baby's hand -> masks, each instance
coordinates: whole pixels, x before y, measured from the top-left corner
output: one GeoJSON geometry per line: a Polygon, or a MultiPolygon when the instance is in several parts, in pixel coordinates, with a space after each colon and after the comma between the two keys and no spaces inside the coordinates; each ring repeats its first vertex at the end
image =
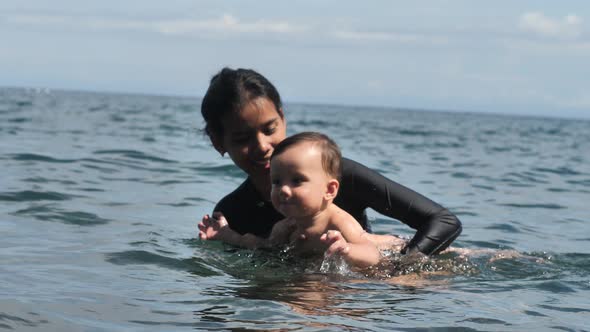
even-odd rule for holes
{"type": "Polygon", "coordinates": [[[328,249],[326,251],[327,256],[331,256],[335,254],[340,254],[338,255],[346,256],[350,250],[349,244],[339,231],[330,230],[320,236],[320,240],[328,245],[328,249]]]}
{"type": "Polygon", "coordinates": [[[199,233],[199,238],[202,240],[223,240],[222,235],[223,231],[227,228],[229,228],[228,223],[222,213],[215,212],[212,217],[205,215],[202,220],[198,225],[199,233]]]}

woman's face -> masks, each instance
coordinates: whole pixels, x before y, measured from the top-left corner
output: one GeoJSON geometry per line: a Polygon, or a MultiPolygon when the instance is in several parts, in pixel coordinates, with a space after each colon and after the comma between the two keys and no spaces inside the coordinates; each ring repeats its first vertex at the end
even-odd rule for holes
{"type": "Polygon", "coordinates": [[[267,98],[259,97],[251,101],[239,112],[226,115],[222,120],[223,135],[214,147],[221,152],[227,152],[234,163],[248,174],[255,181],[269,181],[270,159],[276,145],[280,143],[286,136],[286,123],[281,113],[277,111],[272,101],[267,98]]]}

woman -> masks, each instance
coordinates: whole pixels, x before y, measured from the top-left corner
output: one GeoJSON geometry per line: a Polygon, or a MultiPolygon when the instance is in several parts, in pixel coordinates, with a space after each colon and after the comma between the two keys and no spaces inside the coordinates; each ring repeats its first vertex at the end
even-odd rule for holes
{"type": "MultiPolygon", "coordinates": [[[[249,175],[240,186],[221,200],[214,209],[216,214],[222,213],[232,229],[241,234],[250,233],[257,236],[267,237],[275,223],[284,218],[270,203],[271,183],[269,173],[271,156],[275,146],[286,137],[286,122],[279,93],[265,77],[253,70],[224,68],[211,79],[210,85],[202,101],[201,112],[206,124],[205,130],[215,149],[223,156],[226,152],[235,164],[249,175]]],[[[401,221],[417,231],[414,237],[403,249],[402,253],[419,252],[429,255],[438,253],[446,248],[461,233],[462,227],[457,217],[444,208],[425,197],[405,187],[354,161],[343,158],[341,182],[339,194],[334,202],[354,217],[363,228],[370,231],[365,210],[371,208],[384,215],[401,221]]],[[[206,215],[199,226],[208,225],[218,221],[206,215]]],[[[381,243],[388,241],[385,236],[372,235],[374,242],[381,243]]]]}

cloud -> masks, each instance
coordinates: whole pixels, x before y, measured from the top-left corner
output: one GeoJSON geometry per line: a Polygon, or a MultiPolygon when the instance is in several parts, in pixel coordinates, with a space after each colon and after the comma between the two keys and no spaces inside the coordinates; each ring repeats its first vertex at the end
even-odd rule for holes
{"type": "Polygon", "coordinates": [[[293,33],[305,31],[307,28],[302,26],[296,25],[286,22],[277,21],[259,20],[252,22],[241,22],[232,15],[226,14],[220,18],[213,20],[176,20],[157,22],[154,26],[157,31],[166,34],[184,34],[205,31],[229,32],[242,33],[293,33]]]}
{"type": "Polygon", "coordinates": [[[553,37],[571,39],[578,38],[582,33],[582,26],[583,20],[578,15],[570,14],[560,19],[553,19],[544,15],[543,13],[535,12],[527,12],[520,17],[519,24],[520,28],[526,31],[531,32],[546,37],[553,37]]]}
{"type": "Polygon", "coordinates": [[[303,34],[311,39],[318,38],[325,38],[348,42],[364,42],[416,44],[433,44],[440,45],[448,43],[448,38],[429,34],[374,31],[365,32],[354,28],[334,29],[317,24],[305,25],[282,20],[257,19],[246,21],[227,13],[216,18],[200,19],[188,19],[184,18],[172,19],[133,19],[112,17],[81,16],[50,14],[28,14],[24,14],[0,16],[0,22],[22,26],[64,29],[78,31],[83,29],[97,31],[130,31],[156,33],[166,35],[208,36],[223,35],[274,34],[279,35],[288,34],[292,35],[303,34]]]}
{"type": "Polygon", "coordinates": [[[46,26],[80,28],[87,28],[101,30],[123,30],[146,31],[154,32],[171,35],[185,35],[214,32],[223,33],[236,33],[240,34],[255,33],[273,33],[277,34],[294,33],[306,31],[307,27],[290,23],[285,21],[259,20],[248,22],[242,22],[235,17],[229,14],[225,14],[217,19],[200,20],[192,19],[160,20],[138,20],[97,18],[51,15],[20,15],[5,17],[4,21],[10,23],[22,25],[37,26],[46,26]]]}
{"type": "Polygon", "coordinates": [[[338,39],[357,41],[366,41],[371,42],[375,41],[380,42],[414,43],[441,44],[446,44],[449,40],[443,37],[422,35],[418,34],[406,34],[387,32],[362,32],[346,30],[337,30],[332,33],[332,36],[338,39]]]}

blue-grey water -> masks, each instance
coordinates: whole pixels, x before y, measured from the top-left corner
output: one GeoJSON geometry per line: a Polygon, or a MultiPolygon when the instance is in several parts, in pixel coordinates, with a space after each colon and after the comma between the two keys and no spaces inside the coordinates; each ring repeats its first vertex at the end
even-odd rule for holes
{"type": "MultiPolygon", "coordinates": [[[[286,104],[289,133],[313,129],[330,135],[340,144],[344,155],[363,163],[445,205],[463,220],[464,230],[454,247],[491,250],[480,255],[465,256],[449,254],[415,264],[390,278],[327,270],[279,253],[254,252],[196,240],[196,226],[202,215],[210,212],[217,201],[243,181],[244,174],[215,152],[201,132],[200,100],[191,98],[14,89],[0,89],[0,330],[89,331],[269,330],[422,331],[464,330],[471,331],[589,331],[590,322],[590,121],[318,105],[286,104]],[[499,250],[515,250],[519,255],[502,257],[499,250]]],[[[407,226],[369,211],[375,232],[412,235],[407,226]]]]}

